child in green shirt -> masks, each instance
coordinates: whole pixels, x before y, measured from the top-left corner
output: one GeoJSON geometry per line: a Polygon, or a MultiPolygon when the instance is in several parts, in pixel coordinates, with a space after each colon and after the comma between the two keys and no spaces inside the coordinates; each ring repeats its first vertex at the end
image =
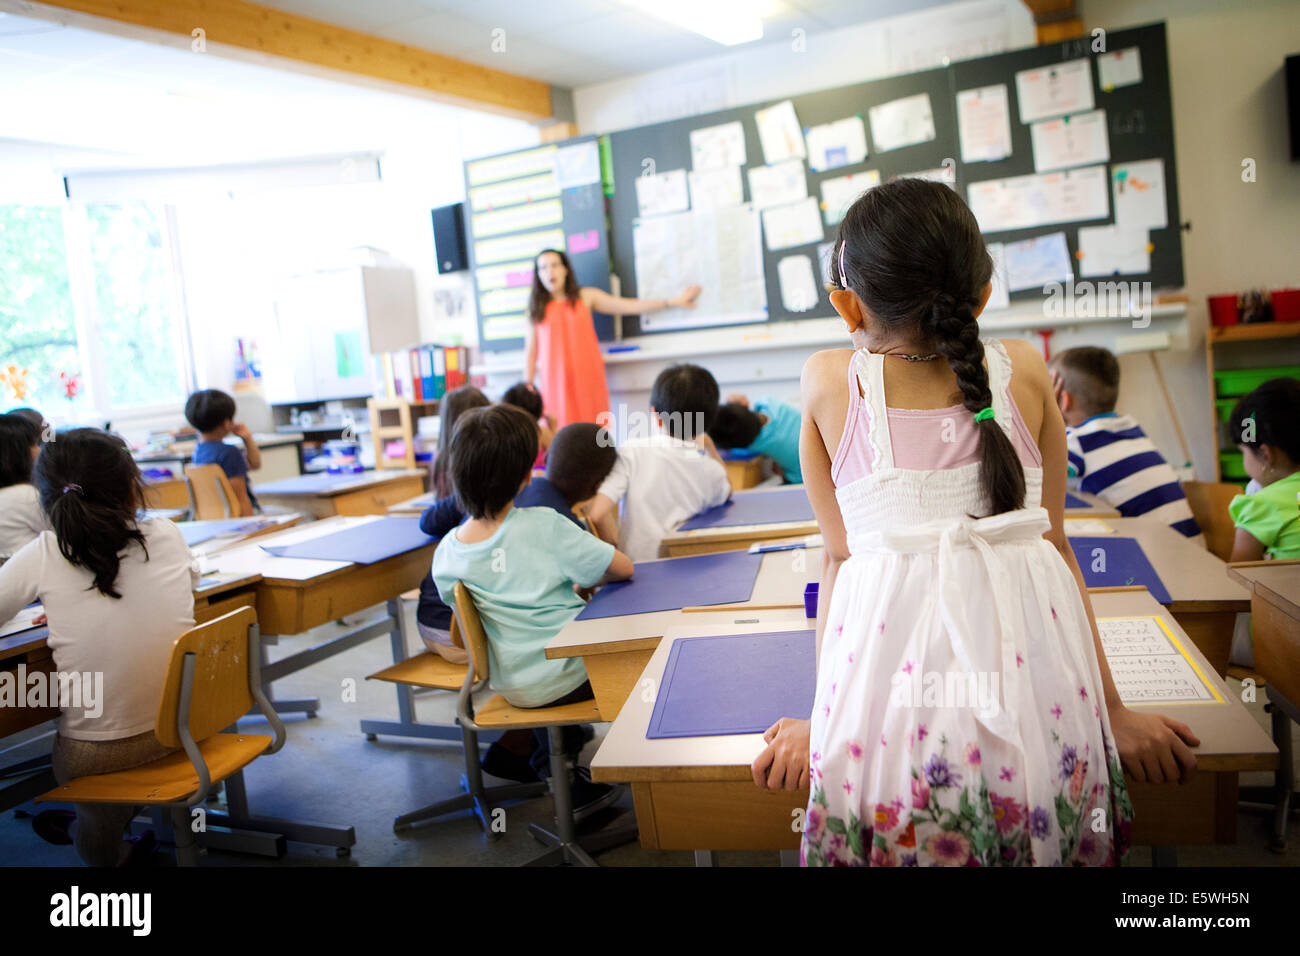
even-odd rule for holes
{"type": "Polygon", "coordinates": [[[1300,558],[1300,381],[1288,378],[1277,378],[1267,382],[1240,400],[1232,413],[1230,424],[1244,457],[1245,472],[1261,486],[1255,494],[1235,496],[1228,507],[1237,530],[1230,561],[1300,558]]]}

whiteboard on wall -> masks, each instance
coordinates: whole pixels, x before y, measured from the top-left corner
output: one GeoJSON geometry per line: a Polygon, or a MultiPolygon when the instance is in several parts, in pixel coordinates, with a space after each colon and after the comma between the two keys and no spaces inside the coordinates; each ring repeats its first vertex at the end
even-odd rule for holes
{"type": "Polygon", "coordinates": [[[699,285],[702,289],[694,308],[672,308],[642,315],[642,329],[657,331],[765,321],[768,317],[759,214],[750,204],[684,212],[641,219],[633,225],[633,243],[638,299],[671,299],[681,294],[689,285],[699,285]]]}

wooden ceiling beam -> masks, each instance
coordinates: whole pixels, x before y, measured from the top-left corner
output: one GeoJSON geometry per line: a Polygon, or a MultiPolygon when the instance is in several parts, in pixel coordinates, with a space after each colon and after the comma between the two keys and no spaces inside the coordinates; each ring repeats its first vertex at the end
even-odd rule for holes
{"type": "Polygon", "coordinates": [[[247,52],[280,58],[356,77],[412,88],[437,99],[541,122],[553,117],[550,84],[240,0],[42,0],[42,4],[32,4],[32,15],[41,15],[40,6],[73,12],[93,19],[77,19],[75,25],[94,29],[95,18],[185,37],[193,46],[201,40],[208,54],[247,52]]]}

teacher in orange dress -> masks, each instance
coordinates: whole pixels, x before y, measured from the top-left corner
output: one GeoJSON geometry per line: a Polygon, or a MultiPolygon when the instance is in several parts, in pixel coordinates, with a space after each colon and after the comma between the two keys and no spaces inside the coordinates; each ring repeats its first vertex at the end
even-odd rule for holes
{"type": "Polygon", "coordinates": [[[598,415],[611,411],[603,361],[593,323],[592,310],[613,315],[644,314],[672,307],[693,307],[701,287],[692,285],[676,298],[647,300],[614,296],[596,287],[579,287],[568,259],[561,250],[545,250],[536,257],[530,302],[525,361],[525,381],[539,391],[547,413],[554,416],[557,429],[574,422],[598,422],[598,415]]]}

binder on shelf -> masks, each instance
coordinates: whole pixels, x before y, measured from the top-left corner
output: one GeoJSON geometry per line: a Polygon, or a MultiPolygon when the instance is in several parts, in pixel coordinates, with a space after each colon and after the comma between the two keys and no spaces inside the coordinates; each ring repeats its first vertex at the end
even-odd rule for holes
{"type": "Polygon", "coordinates": [[[432,364],[432,374],[434,386],[434,396],[440,400],[447,392],[446,364],[444,350],[438,346],[430,346],[428,349],[432,364]]]}
{"type": "Polygon", "coordinates": [[[412,401],[417,402],[423,401],[422,380],[418,349],[408,349],[408,359],[410,364],[412,380],[412,401]]]}

